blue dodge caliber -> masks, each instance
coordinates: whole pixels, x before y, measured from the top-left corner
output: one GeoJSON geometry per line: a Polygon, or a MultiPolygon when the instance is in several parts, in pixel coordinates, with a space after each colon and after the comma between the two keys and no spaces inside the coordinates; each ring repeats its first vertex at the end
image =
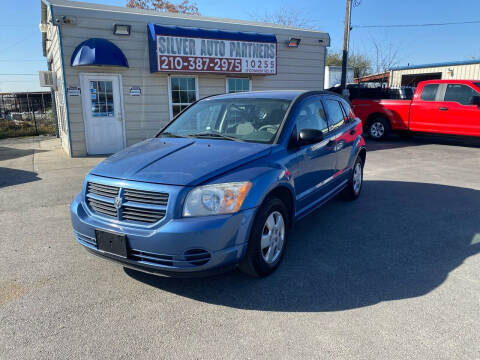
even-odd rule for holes
{"type": "Polygon", "coordinates": [[[238,265],[241,269],[252,276],[267,276],[278,267],[285,250],[289,228],[299,219],[341,192],[345,199],[354,200],[360,195],[366,154],[361,123],[344,99],[330,92],[269,91],[231,94],[215,96],[198,101],[183,111],[155,137],[130,147],[104,160],[86,176],[81,193],[76,196],[71,205],[71,217],[77,241],[91,252],[143,271],[175,275],[206,274],[238,265]]]}

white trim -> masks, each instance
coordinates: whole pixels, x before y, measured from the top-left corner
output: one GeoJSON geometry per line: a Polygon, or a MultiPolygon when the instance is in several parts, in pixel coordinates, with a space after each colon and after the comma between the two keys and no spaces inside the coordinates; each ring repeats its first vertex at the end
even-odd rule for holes
{"type": "Polygon", "coordinates": [[[124,105],[123,86],[122,75],[114,73],[80,73],[79,76],[80,79],[81,99],[82,114],[84,127],[85,145],[86,152],[89,154],[88,147],[88,140],[86,119],[87,117],[87,107],[84,103],[84,91],[83,87],[85,79],[90,76],[96,76],[103,77],[101,76],[110,77],[117,77],[118,81],[118,87],[120,104],[121,116],[122,116],[123,148],[126,148],[126,137],[125,114],[124,105]]]}
{"type": "Polygon", "coordinates": [[[231,79],[248,79],[249,83],[249,90],[247,91],[252,91],[252,81],[251,77],[241,76],[227,76],[225,79],[225,92],[226,94],[230,93],[228,87],[228,80],[231,79]]]}
{"type": "MultiPolygon", "coordinates": [[[[198,76],[196,75],[176,75],[168,74],[168,80],[167,84],[169,111],[169,117],[171,121],[173,118],[173,105],[171,87],[171,78],[194,78],[195,80],[195,85],[196,101],[199,100],[199,85],[198,76]]],[[[185,104],[187,103],[183,103],[181,104],[185,104]]],[[[180,103],[175,103],[178,104],[180,103]]]]}

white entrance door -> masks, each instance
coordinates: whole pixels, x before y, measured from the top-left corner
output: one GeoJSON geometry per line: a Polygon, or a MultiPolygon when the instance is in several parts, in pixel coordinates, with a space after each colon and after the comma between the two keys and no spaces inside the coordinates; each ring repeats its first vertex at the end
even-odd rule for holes
{"type": "Polygon", "coordinates": [[[117,152],[125,147],[124,138],[124,130],[122,114],[123,112],[123,104],[121,103],[119,75],[107,75],[81,74],[81,88],[86,137],[87,153],[91,155],[105,154],[109,154],[117,152]]]}

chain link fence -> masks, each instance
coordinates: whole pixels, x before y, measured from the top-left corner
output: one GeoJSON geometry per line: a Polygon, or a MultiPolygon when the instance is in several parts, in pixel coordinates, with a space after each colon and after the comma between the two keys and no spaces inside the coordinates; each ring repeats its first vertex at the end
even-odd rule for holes
{"type": "Polygon", "coordinates": [[[51,97],[50,93],[2,93],[0,99],[0,139],[15,137],[43,135],[56,135],[55,117],[53,111],[51,97]]]}
{"type": "Polygon", "coordinates": [[[27,136],[46,135],[56,135],[55,126],[55,121],[52,110],[50,109],[44,113],[11,113],[4,119],[0,119],[0,139],[6,138],[27,136]]]}

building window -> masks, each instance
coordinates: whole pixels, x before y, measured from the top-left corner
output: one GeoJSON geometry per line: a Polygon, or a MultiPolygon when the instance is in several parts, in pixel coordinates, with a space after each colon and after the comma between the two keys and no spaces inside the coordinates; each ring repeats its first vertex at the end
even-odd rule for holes
{"type": "Polygon", "coordinates": [[[227,78],[226,92],[229,93],[243,92],[250,91],[250,79],[246,78],[227,78]]]}
{"type": "Polygon", "coordinates": [[[170,79],[170,90],[171,112],[172,117],[174,117],[184,109],[197,100],[197,86],[195,77],[183,77],[172,76],[170,79]]]}
{"type": "Polygon", "coordinates": [[[90,93],[92,105],[92,109],[91,109],[93,117],[97,117],[114,116],[114,107],[113,96],[112,81],[90,81],[90,93]]]}

